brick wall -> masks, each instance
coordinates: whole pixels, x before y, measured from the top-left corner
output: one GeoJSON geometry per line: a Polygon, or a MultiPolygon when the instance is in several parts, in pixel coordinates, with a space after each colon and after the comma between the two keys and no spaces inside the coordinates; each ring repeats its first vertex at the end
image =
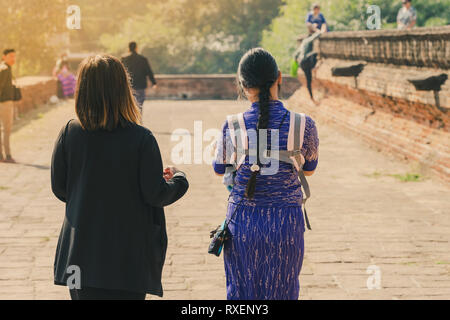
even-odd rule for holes
{"type": "MultiPolygon", "coordinates": [[[[450,184],[450,110],[450,79],[446,82],[439,94],[442,111],[436,107],[434,92],[418,91],[406,80],[429,75],[448,74],[448,66],[450,54],[450,27],[438,29],[419,28],[413,31],[392,31],[340,32],[325,34],[314,47],[320,48],[320,61],[317,66],[313,82],[313,89],[320,102],[319,106],[312,104],[304,87],[295,93],[290,102],[294,106],[316,118],[322,123],[332,123],[363,138],[368,144],[383,152],[388,152],[400,158],[417,162],[423,172],[435,175],[450,184]],[[359,62],[367,63],[363,71],[359,76],[356,83],[353,77],[333,77],[331,71],[333,67],[354,64],[359,62]],[[440,63],[443,58],[446,63],[440,63]]],[[[303,72],[299,70],[300,82],[305,83],[303,72]]]]}
{"type": "Polygon", "coordinates": [[[25,77],[17,79],[17,84],[21,87],[22,93],[22,100],[16,103],[20,113],[24,113],[41,105],[47,102],[51,96],[56,95],[57,91],[57,87],[56,80],[50,77],[25,77]]]}
{"type": "Polygon", "coordinates": [[[450,183],[450,133],[442,130],[434,129],[419,123],[399,117],[395,117],[385,111],[378,111],[373,114],[371,109],[354,102],[350,99],[344,97],[324,94],[320,92],[318,96],[321,103],[317,106],[311,102],[305,88],[301,88],[289,100],[289,106],[297,111],[306,113],[318,122],[320,136],[320,126],[325,124],[332,125],[361,137],[367,144],[379,151],[391,154],[402,160],[407,160],[418,164],[419,173],[436,176],[446,183],[450,183]]]}
{"type": "MultiPolygon", "coordinates": [[[[319,63],[316,72],[316,77],[313,83],[315,90],[321,90],[329,94],[343,97],[372,109],[386,112],[395,117],[400,117],[446,131],[450,131],[450,112],[444,112],[436,107],[435,99],[433,91],[417,91],[413,85],[406,80],[429,74],[447,73],[445,70],[411,67],[404,67],[374,63],[368,63],[357,79],[357,85],[353,77],[333,77],[330,70],[334,67],[350,63],[344,60],[330,59],[323,58],[319,63]]],[[[450,109],[450,80],[447,80],[439,94],[441,107],[450,109]]],[[[303,79],[303,74],[301,70],[300,75],[303,79]]]]}
{"type": "MultiPolygon", "coordinates": [[[[149,99],[235,99],[238,97],[236,85],[236,75],[156,75],[157,89],[150,91],[149,99]]],[[[289,76],[285,76],[282,88],[282,97],[290,97],[299,87],[298,80],[289,76]]]]}

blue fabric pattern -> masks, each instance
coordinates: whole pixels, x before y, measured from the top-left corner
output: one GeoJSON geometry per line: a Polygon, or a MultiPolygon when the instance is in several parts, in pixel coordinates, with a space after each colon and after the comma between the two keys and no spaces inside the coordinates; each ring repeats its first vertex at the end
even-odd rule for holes
{"type": "MultiPolygon", "coordinates": [[[[224,248],[224,260],[226,277],[227,295],[228,300],[297,300],[299,296],[299,276],[302,266],[304,250],[304,225],[301,207],[252,207],[244,206],[238,210],[234,221],[229,224],[229,228],[232,235],[231,241],[226,242],[224,248]]],[[[228,209],[228,219],[236,207],[236,204],[230,203],[228,209]]]]}
{"type": "MultiPolygon", "coordinates": [[[[257,175],[255,197],[251,200],[244,198],[244,192],[251,173],[247,157],[246,161],[238,170],[229,199],[227,218],[230,219],[236,209],[235,219],[231,220],[229,226],[232,236],[231,240],[226,243],[224,249],[224,260],[227,283],[227,299],[271,300],[298,299],[299,293],[299,276],[303,260],[304,248],[303,234],[305,229],[302,211],[302,194],[297,172],[291,164],[280,162],[278,173],[271,175],[257,175]]],[[[269,129],[279,129],[279,150],[286,150],[288,137],[290,113],[280,101],[271,101],[270,106],[270,114],[269,129]],[[280,125],[285,114],[284,123],[280,125]]],[[[318,161],[318,151],[319,139],[314,121],[307,115],[304,141],[301,151],[306,160],[304,170],[311,171],[316,168],[318,161]]],[[[213,164],[215,171],[220,174],[230,162],[229,154],[224,147],[231,148],[232,144],[228,131],[228,125],[226,121],[223,127],[223,136],[217,142],[216,158],[213,164]]],[[[256,128],[259,112],[259,103],[254,103],[244,114],[246,129],[256,128]]],[[[267,143],[270,148],[270,130],[267,143]]]]}

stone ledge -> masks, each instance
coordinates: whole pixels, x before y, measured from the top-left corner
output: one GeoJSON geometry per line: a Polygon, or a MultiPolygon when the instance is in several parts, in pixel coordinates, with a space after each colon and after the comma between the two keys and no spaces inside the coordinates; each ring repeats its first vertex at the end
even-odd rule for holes
{"type": "Polygon", "coordinates": [[[15,103],[18,108],[20,113],[25,113],[32,109],[33,109],[40,105],[47,103],[47,102],[51,96],[56,95],[57,91],[57,82],[55,78],[49,77],[39,77],[23,77],[17,79],[17,85],[21,87],[22,93],[22,100],[15,103]]]}
{"type": "MultiPolygon", "coordinates": [[[[224,99],[229,100],[238,98],[238,93],[236,83],[236,75],[232,74],[226,74],[186,75],[156,75],[157,89],[150,91],[149,99],[184,99],[188,100],[197,99],[224,99]]],[[[300,85],[297,79],[287,75],[283,76],[282,95],[283,99],[289,97],[298,89],[300,85]]]]}
{"type": "Polygon", "coordinates": [[[346,39],[353,38],[377,38],[400,37],[404,36],[408,37],[421,36],[444,36],[450,39],[450,26],[445,26],[441,27],[420,27],[409,30],[386,29],[376,30],[352,31],[341,31],[329,32],[322,35],[320,39],[329,39],[342,38],[346,39]]]}
{"type": "Polygon", "coordinates": [[[445,27],[423,28],[418,28],[406,31],[396,30],[351,31],[341,32],[332,32],[321,35],[318,41],[318,51],[322,57],[351,60],[364,60],[368,62],[387,63],[398,65],[404,65],[420,67],[427,67],[445,69],[450,69],[450,25],[445,27]]]}

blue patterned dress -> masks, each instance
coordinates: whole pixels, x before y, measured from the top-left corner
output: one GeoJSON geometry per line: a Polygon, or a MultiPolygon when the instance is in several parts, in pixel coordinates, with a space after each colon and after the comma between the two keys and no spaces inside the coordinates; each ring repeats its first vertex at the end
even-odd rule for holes
{"type": "MultiPolygon", "coordinates": [[[[243,196],[251,173],[247,157],[246,161],[239,169],[234,180],[234,186],[230,195],[227,216],[229,220],[237,207],[235,218],[230,222],[229,227],[233,238],[224,245],[224,259],[228,299],[269,300],[296,300],[299,296],[299,278],[304,252],[304,221],[301,207],[302,201],[302,192],[297,172],[291,164],[280,162],[278,172],[273,175],[257,175],[254,200],[248,200],[243,196]]],[[[270,106],[270,114],[269,129],[279,129],[279,150],[286,150],[289,130],[289,112],[280,101],[271,101],[270,106]]],[[[306,161],[303,170],[308,171],[314,170],[318,162],[318,149],[319,141],[314,121],[307,115],[304,142],[301,151],[306,161]]],[[[215,172],[223,174],[228,161],[224,146],[231,147],[231,140],[228,133],[228,125],[226,121],[223,127],[223,136],[217,143],[217,156],[213,164],[215,172]]],[[[246,129],[256,128],[259,111],[259,103],[254,103],[244,114],[246,129]]],[[[270,135],[267,145],[270,146],[270,135]]]]}

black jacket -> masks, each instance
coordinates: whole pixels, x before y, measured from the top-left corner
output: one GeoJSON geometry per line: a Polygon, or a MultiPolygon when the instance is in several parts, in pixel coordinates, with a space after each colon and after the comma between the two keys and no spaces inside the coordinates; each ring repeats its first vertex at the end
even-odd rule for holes
{"type": "Polygon", "coordinates": [[[7,64],[1,61],[0,66],[0,102],[4,102],[13,100],[14,94],[14,89],[12,81],[13,78],[12,75],[11,67],[7,64]]]}
{"type": "Polygon", "coordinates": [[[161,275],[167,247],[167,237],[163,207],[180,199],[188,189],[188,183],[183,173],[178,174],[167,183],[162,176],[163,167],[159,148],[156,140],[149,130],[141,126],[133,124],[126,128],[119,128],[110,132],[102,130],[90,132],[83,130],[78,120],[71,120],[61,131],[54,148],[52,159],[51,177],[52,189],[57,198],[66,203],[66,212],[57,247],[54,266],[54,283],[60,285],[67,285],[68,278],[73,273],[66,270],[70,266],[79,266],[81,273],[81,286],[146,293],[162,296],[161,275]]]}
{"type": "Polygon", "coordinates": [[[152,70],[147,58],[134,52],[126,56],[122,57],[122,61],[127,69],[130,75],[133,89],[140,90],[147,88],[147,75],[151,81],[155,86],[156,81],[152,70]]]}

